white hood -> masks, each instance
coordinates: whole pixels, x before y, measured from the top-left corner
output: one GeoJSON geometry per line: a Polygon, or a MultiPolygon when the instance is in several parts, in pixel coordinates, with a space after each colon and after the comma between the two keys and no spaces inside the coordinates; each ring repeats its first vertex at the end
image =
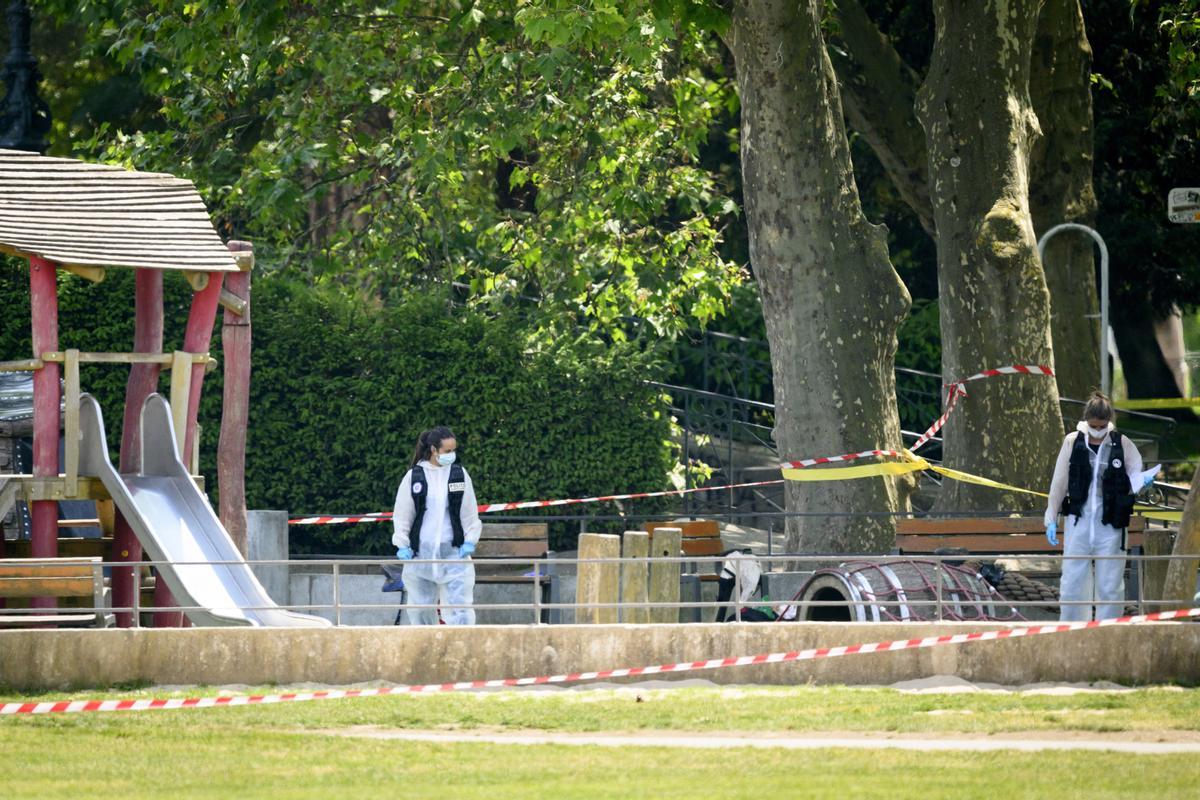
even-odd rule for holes
{"type": "MultiPolygon", "coordinates": [[[[1089,433],[1089,426],[1086,421],[1082,420],[1077,423],[1076,430],[1085,434],[1089,433]]],[[[1111,421],[1106,424],[1106,433],[1111,432],[1115,427],[1111,421]]]]}

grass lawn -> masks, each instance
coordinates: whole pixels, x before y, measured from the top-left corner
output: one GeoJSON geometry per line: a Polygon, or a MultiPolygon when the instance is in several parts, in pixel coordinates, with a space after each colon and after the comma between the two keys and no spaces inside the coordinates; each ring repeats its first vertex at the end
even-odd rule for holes
{"type": "MultiPolygon", "coordinates": [[[[362,725],[417,729],[492,729],[558,731],[784,732],[857,731],[985,734],[1030,731],[1030,738],[1050,739],[1059,731],[1163,733],[1200,730],[1200,690],[1164,690],[1048,696],[1004,694],[912,695],[889,690],[833,687],[760,688],[469,694],[386,697],[238,708],[7,718],[0,720],[0,750],[3,754],[0,796],[7,798],[167,794],[191,797],[342,797],[350,794],[477,798],[762,797],[910,797],[1194,797],[1200,782],[1200,761],[1193,755],[1137,756],[1105,752],[981,753],[830,750],[705,750],[635,747],[626,749],[561,745],[438,744],[331,737],[312,730],[362,725]]],[[[7,695],[0,700],[60,699],[62,695],[7,695]]],[[[164,696],[161,692],[107,692],[103,696],[164,696]]]]}

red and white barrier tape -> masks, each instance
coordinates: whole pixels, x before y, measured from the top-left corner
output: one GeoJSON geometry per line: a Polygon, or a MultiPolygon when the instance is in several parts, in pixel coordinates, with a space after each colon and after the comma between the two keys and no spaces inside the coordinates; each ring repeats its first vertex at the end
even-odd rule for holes
{"type": "MultiPolygon", "coordinates": [[[[916,441],[909,451],[914,452],[930,440],[943,427],[955,405],[959,396],[966,396],[966,391],[963,384],[969,382],[1001,375],[1018,374],[1028,374],[1054,376],[1052,368],[1039,365],[1014,365],[999,368],[984,370],[961,380],[946,384],[947,404],[945,411],[916,441]]],[[[902,457],[903,453],[892,450],[869,450],[861,452],[837,456],[785,462],[780,464],[780,468],[803,468],[815,465],[850,461],[867,457],[902,457]]]]}
{"type": "MultiPolygon", "coordinates": [[[[692,493],[782,484],[783,478],[766,481],[748,482],[728,485],[700,487],[685,489],[580,498],[485,504],[478,505],[478,513],[488,513],[519,509],[536,508],[598,502],[682,495],[692,493]]],[[[306,524],[337,524],[371,522],[386,522],[392,518],[392,512],[376,512],[358,515],[332,516],[313,516],[289,520],[289,524],[297,525],[306,524]]]]}
{"type": "MultiPolygon", "coordinates": [[[[579,498],[482,504],[478,508],[479,514],[522,509],[539,508],[610,501],[682,495],[690,493],[780,484],[784,480],[774,480],[710,487],[579,498]]],[[[914,444],[910,450],[914,452],[930,440],[944,425],[960,396],[966,396],[965,383],[995,376],[1012,374],[1055,375],[1051,368],[1038,365],[1014,365],[985,370],[946,385],[948,396],[946,410],[914,444]]],[[[844,462],[873,457],[904,457],[904,453],[894,450],[875,449],[842,455],[781,462],[780,469],[803,468],[817,465],[844,462]]],[[[392,512],[374,512],[359,515],[323,516],[311,516],[288,520],[291,525],[338,524],[385,522],[391,520],[392,512]]]]}
{"type": "Polygon", "coordinates": [[[132,711],[268,704],[317,700],[528,686],[706,670],[744,666],[804,661],[880,652],[885,652],[1052,634],[1095,628],[1195,617],[1200,616],[1200,607],[1095,621],[1053,624],[852,645],[648,666],[556,675],[361,689],[335,690],[267,695],[243,695],[197,698],[51,701],[35,703],[9,703],[0,705],[0,715],[73,713],[113,711],[132,711]]]}

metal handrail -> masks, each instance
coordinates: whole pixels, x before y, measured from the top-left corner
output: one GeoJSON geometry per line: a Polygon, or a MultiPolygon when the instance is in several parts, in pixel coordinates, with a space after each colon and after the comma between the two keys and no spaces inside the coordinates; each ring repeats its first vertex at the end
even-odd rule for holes
{"type": "MultiPolygon", "coordinates": [[[[962,606],[968,600],[943,597],[941,570],[947,565],[958,565],[977,556],[971,554],[925,555],[915,559],[896,555],[810,554],[755,556],[760,562],[828,566],[831,562],[884,565],[907,560],[935,564],[937,596],[933,600],[874,594],[868,598],[824,601],[792,599],[756,599],[740,602],[740,578],[735,577],[735,592],[726,602],[697,600],[629,602],[542,602],[536,587],[542,577],[554,577],[553,571],[542,572],[543,567],[660,562],[680,564],[682,577],[684,564],[722,564],[726,556],[696,556],[658,557],[651,559],[623,557],[573,558],[563,557],[486,559],[486,564],[532,566],[534,575],[528,575],[535,587],[531,602],[474,604],[403,604],[409,608],[463,608],[535,611],[535,624],[540,624],[541,611],[577,611],[585,609],[701,609],[734,607],[735,618],[739,620],[741,606],[782,608],[801,604],[806,607],[934,607],[940,621],[947,607],[962,606]]],[[[255,607],[237,607],[244,610],[332,611],[335,625],[340,625],[344,610],[394,610],[402,606],[397,603],[341,603],[338,585],[341,567],[368,564],[429,563],[444,564],[461,563],[461,559],[416,559],[407,563],[388,558],[334,558],[299,562],[291,559],[258,559],[254,560],[105,562],[97,567],[211,566],[248,564],[252,566],[329,566],[335,577],[332,603],[300,603],[255,607]]],[[[1200,559],[1200,554],[1069,556],[1057,553],[1012,553],[1002,558],[1029,558],[1060,563],[1074,558],[1095,561],[1121,560],[1140,570],[1145,562],[1200,559]]],[[[203,611],[221,611],[224,607],[196,606],[140,606],[140,592],[135,592],[133,606],[78,606],[61,610],[83,614],[132,613],[135,617],[140,613],[203,611]]],[[[988,601],[1016,609],[1029,607],[1097,605],[1099,600],[1014,600],[1002,597],[989,588],[988,601]]],[[[1141,608],[1176,605],[1174,601],[1141,598],[1116,601],[1122,605],[1135,603],[1141,608]]],[[[18,609],[5,609],[5,614],[37,616],[53,610],[42,608],[18,609]]],[[[21,559],[24,564],[56,566],[58,559],[21,559]]],[[[781,574],[766,569],[763,574],[781,574]]],[[[995,553],[983,557],[997,559],[995,553]]]]}

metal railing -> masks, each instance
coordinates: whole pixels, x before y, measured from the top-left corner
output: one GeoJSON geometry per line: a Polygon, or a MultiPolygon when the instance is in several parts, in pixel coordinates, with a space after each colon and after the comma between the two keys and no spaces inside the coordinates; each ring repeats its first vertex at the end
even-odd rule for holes
{"type": "MultiPolygon", "coordinates": [[[[436,559],[399,562],[394,559],[346,559],[160,562],[97,562],[92,575],[98,583],[109,568],[186,567],[289,567],[289,573],[310,573],[315,568],[328,569],[331,580],[329,602],[308,601],[258,606],[156,606],[143,604],[137,591],[130,606],[75,606],[60,608],[4,608],[0,614],[9,617],[22,616],[41,617],[55,612],[106,615],[129,613],[136,628],[143,614],[198,611],[214,613],[279,610],[303,613],[326,612],[334,626],[342,626],[347,613],[386,610],[391,614],[403,609],[473,609],[477,611],[528,611],[533,625],[562,618],[563,613],[579,614],[600,610],[614,610],[616,622],[629,622],[631,611],[690,610],[696,618],[705,610],[726,610],[731,621],[741,621],[746,608],[769,609],[779,614],[791,608],[800,620],[812,609],[846,610],[846,620],[932,622],[955,621],[1024,621],[1022,609],[1040,609],[1044,615],[1064,606],[1121,605],[1124,613],[1145,613],[1179,606],[1177,602],[1145,597],[1147,566],[1175,560],[1195,561],[1200,555],[1156,555],[1066,556],[1059,554],[974,555],[869,556],[804,554],[754,555],[769,582],[799,575],[855,573],[849,568],[884,576],[904,565],[928,565],[918,583],[871,583],[858,577],[849,583],[858,589],[834,600],[812,597],[758,598],[736,601],[743,594],[740,573],[734,569],[731,600],[703,600],[699,576],[716,574],[727,556],[688,556],[653,558],[505,558],[472,560],[475,567],[514,567],[529,583],[528,601],[462,604],[413,604],[402,601],[345,602],[342,579],[385,564],[462,564],[462,559],[436,559]],[[1064,601],[1060,598],[1016,599],[1003,595],[977,570],[974,587],[967,592],[955,577],[967,561],[1034,560],[1043,568],[1034,574],[1058,573],[1044,568],[1071,560],[1124,562],[1127,579],[1137,585],[1132,595],[1110,602],[1096,598],[1064,601]],[[681,600],[622,601],[619,595],[611,602],[564,601],[543,599],[543,584],[577,575],[580,568],[610,566],[623,573],[625,565],[637,565],[643,574],[648,567],[678,564],[681,600]],[[993,607],[995,613],[965,613],[964,608],[993,607]],[[681,599],[686,588],[694,597],[681,599]]],[[[54,559],[21,559],[23,565],[54,567],[62,564],[54,559]]],[[[379,583],[382,596],[382,572],[366,573],[379,583]]],[[[486,583],[486,574],[476,583],[486,583]]]]}

